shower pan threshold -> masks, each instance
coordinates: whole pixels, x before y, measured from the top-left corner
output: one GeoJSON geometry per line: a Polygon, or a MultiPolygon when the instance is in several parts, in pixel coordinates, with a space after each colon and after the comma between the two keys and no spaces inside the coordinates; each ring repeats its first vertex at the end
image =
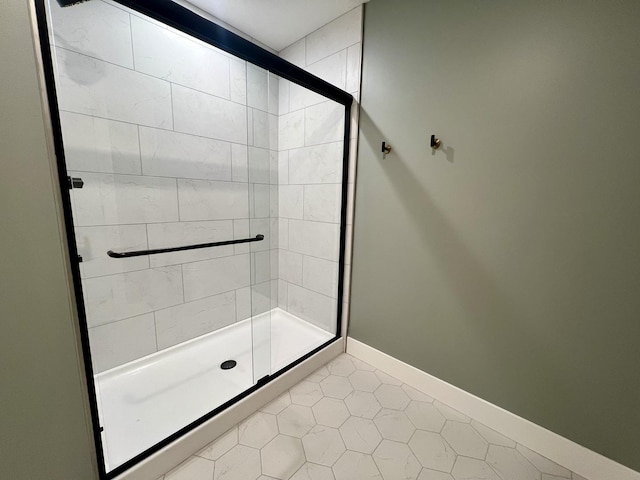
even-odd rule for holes
{"type": "Polygon", "coordinates": [[[253,358],[263,356],[270,347],[271,366],[270,373],[276,372],[331,339],[333,335],[279,308],[239,322],[99,374],[95,376],[100,418],[103,428],[102,437],[107,471],[113,469],[243,392],[254,385],[253,358]],[[252,324],[254,331],[270,319],[270,336],[260,343],[252,344],[252,324]],[[237,361],[235,368],[224,370],[220,365],[227,360],[237,361]]]}

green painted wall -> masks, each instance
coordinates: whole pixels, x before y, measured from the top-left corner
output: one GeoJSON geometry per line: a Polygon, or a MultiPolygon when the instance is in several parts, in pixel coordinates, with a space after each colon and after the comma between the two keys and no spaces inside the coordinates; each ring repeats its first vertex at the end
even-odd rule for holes
{"type": "Polygon", "coordinates": [[[366,8],[350,336],[370,345],[636,470],[640,469],[640,1],[634,0],[612,2],[509,0],[372,0],[366,8]],[[444,147],[433,156],[427,138],[432,132],[440,136],[444,147]],[[383,160],[379,149],[383,139],[393,145],[393,153],[383,160]]]}
{"type": "Polygon", "coordinates": [[[74,327],[74,309],[70,294],[65,245],[60,227],[58,202],[47,149],[43,116],[27,0],[3,0],[0,4],[0,210],[0,406],[0,478],[8,480],[90,480],[96,478],[92,439],[87,416],[87,396],[78,359],[74,327]]]}

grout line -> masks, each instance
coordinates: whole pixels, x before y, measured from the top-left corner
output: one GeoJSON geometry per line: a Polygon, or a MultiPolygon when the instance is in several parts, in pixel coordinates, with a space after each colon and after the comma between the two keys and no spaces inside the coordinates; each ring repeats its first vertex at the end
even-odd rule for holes
{"type": "Polygon", "coordinates": [[[344,50],[347,50],[353,46],[363,43],[362,41],[362,37],[361,35],[361,39],[353,43],[347,45],[347,46],[333,52],[314,61],[312,64],[306,65],[305,70],[330,57],[339,53],[344,50]]]}
{"type": "Polygon", "coordinates": [[[183,304],[187,303],[185,299],[186,298],[185,293],[184,277],[183,268],[183,264],[180,264],[180,271],[182,287],[182,290],[183,304]]]}
{"type": "Polygon", "coordinates": [[[127,16],[128,17],[130,34],[131,45],[132,63],[134,72],[136,68],[135,65],[135,52],[134,48],[133,31],[133,27],[132,16],[129,12],[127,16]]]}
{"type": "Polygon", "coordinates": [[[159,351],[158,337],[157,328],[157,320],[155,315],[156,311],[152,312],[152,313],[154,320],[154,328],[155,336],[156,352],[159,351]]]}
{"type": "MultiPolygon", "coordinates": [[[[96,115],[91,115],[86,113],[63,109],[59,109],[59,111],[75,115],[79,115],[87,117],[100,119],[116,123],[121,123],[166,132],[173,133],[216,141],[225,143],[267,150],[271,149],[264,147],[254,147],[246,143],[236,142],[219,138],[212,137],[186,132],[169,129],[156,126],[152,126],[143,124],[138,124],[133,122],[96,115]]],[[[339,143],[337,141],[328,143],[339,143]]]]}
{"type": "MultiPolygon", "coordinates": [[[[245,107],[248,107],[248,105],[224,97],[200,90],[191,86],[159,77],[137,70],[97,57],[65,47],[59,46],[54,46],[55,49],[58,49],[95,60],[115,67],[121,68],[130,72],[138,74],[149,78],[167,83],[172,83],[178,86],[195,92],[222,100],[245,107]]],[[[264,110],[255,107],[250,107],[265,113],[270,113],[266,110],[264,110]]]]}

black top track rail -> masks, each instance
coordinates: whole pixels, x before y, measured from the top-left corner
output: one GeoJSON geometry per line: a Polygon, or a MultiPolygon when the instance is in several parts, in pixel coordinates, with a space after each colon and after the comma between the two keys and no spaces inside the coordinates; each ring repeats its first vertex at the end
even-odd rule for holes
{"type": "Polygon", "coordinates": [[[351,104],[353,100],[352,95],[317,77],[234,33],[229,31],[192,11],[170,0],[115,0],[117,3],[137,11],[188,34],[204,42],[226,51],[284,78],[346,106],[351,104]]]}
{"type": "Polygon", "coordinates": [[[264,240],[264,235],[259,234],[255,237],[242,239],[214,242],[206,243],[158,249],[153,249],[124,252],[115,252],[111,250],[107,251],[107,255],[112,258],[125,258],[174,252],[198,249],[230,245],[255,242],[264,240]]]}

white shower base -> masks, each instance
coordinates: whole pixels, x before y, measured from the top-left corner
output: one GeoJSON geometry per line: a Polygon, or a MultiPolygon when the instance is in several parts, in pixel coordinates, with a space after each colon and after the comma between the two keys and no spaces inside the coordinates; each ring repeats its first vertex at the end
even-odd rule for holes
{"type": "Polygon", "coordinates": [[[100,417],[104,429],[102,436],[107,471],[113,469],[246,390],[263,376],[277,371],[331,339],[333,335],[276,307],[264,314],[243,321],[102,373],[95,377],[100,417]],[[227,359],[237,360],[237,366],[230,370],[220,370],[220,364],[227,359]],[[270,355],[271,365],[262,365],[259,359],[270,355]],[[254,357],[256,362],[254,375],[254,357]]]}

